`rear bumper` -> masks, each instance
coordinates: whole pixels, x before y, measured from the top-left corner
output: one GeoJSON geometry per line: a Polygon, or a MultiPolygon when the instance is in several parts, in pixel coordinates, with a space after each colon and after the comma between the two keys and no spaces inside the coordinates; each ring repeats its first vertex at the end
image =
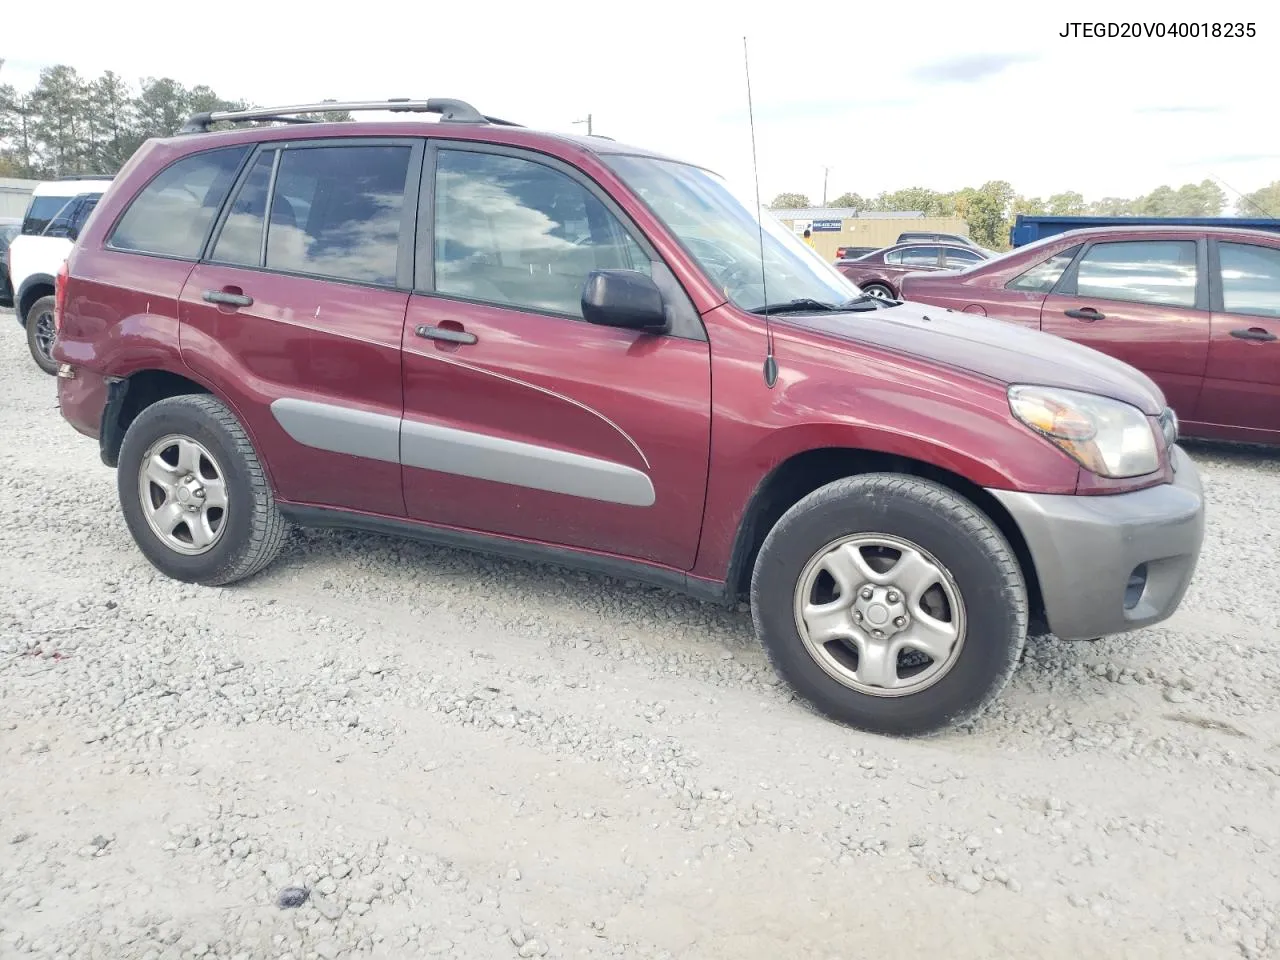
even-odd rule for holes
{"type": "Polygon", "coordinates": [[[1126,494],[1090,496],[1044,495],[992,489],[990,493],[1006,507],[1025,537],[1037,573],[1049,629],[1061,639],[1088,639],[1132,630],[1162,621],[1176,611],[1194,574],[1204,536],[1204,499],[1198,471],[1186,453],[1176,446],[1171,452],[1175,467],[1174,482],[1126,494]]]}
{"type": "Polygon", "coordinates": [[[58,405],[63,418],[81,434],[94,439],[100,438],[104,411],[107,405],[109,382],[107,378],[83,367],[74,367],[74,376],[67,378],[60,375],[57,380],[58,405]]]}

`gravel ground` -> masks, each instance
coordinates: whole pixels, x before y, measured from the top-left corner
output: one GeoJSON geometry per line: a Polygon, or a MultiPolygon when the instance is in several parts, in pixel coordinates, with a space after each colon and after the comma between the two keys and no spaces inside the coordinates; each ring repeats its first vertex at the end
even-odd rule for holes
{"type": "Polygon", "coordinates": [[[0,958],[157,958],[528,957],[846,958],[941,951],[948,957],[1280,957],[1280,611],[1280,456],[1195,446],[1213,511],[1199,577],[1180,614],[1159,628],[1089,644],[1035,640],[1001,703],[972,727],[917,742],[882,739],[831,725],[790,700],[751,641],[748,615],[604,579],[365,535],[296,531],[279,562],[253,581],[225,589],[192,588],[158,577],[134,547],[118,511],[113,474],[56,413],[54,380],[35,369],[9,312],[0,317],[0,958]],[[306,892],[301,906],[280,906],[292,886],[306,892]]]}

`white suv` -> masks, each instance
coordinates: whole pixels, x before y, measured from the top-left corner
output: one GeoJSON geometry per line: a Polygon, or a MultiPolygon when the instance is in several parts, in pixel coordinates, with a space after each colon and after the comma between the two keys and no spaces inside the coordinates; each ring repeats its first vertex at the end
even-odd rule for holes
{"type": "Polygon", "coordinates": [[[56,373],[57,366],[50,356],[54,331],[53,320],[55,281],[59,268],[70,252],[80,232],[112,178],[104,175],[66,177],[37,184],[22,223],[21,233],[11,241],[8,253],[9,272],[17,318],[26,329],[27,340],[33,359],[46,373],[56,373]]]}

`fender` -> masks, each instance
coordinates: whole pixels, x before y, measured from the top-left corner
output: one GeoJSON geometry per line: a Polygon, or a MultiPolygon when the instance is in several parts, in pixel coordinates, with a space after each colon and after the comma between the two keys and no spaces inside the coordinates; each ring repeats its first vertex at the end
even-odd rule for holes
{"type": "Polygon", "coordinates": [[[35,295],[36,288],[47,286],[52,291],[56,286],[55,276],[44,273],[35,273],[26,278],[15,293],[14,302],[15,315],[20,326],[25,327],[26,313],[39,297],[35,295]]]}

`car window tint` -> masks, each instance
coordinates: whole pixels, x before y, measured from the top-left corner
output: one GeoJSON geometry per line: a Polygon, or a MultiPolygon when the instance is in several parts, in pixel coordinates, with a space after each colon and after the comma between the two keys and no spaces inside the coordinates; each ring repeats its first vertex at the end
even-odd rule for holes
{"type": "Polygon", "coordinates": [[[908,266],[937,266],[939,254],[939,246],[922,246],[906,249],[901,252],[901,264],[908,266]]]}
{"type": "Polygon", "coordinates": [[[595,270],[622,269],[650,273],[651,263],[633,238],[597,198],[578,182],[546,165],[515,157],[447,150],[438,153],[434,235],[435,289],[442,294],[581,318],[581,295],[587,276],[595,270]]]}
{"type": "Polygon", "coordinates": [[[1219,246],[1224,311],[1228,312],[1262,316],[1280,317],[1280,248],[1251,244],[1223,242],[1219,246]]]}
{"type": "Polygon", "coordinates": [[[211,259],[222,263],[257,266],[262,263],[262,242],[265,219],[266,200],[276,151],[270,150],[259,154],[232,203],[211,253],[211,259]]]}
{"type": "Polygon", "coordinates": [[[1006,289],[1045,293],[1053,289],[1081,247],[1077,245],[1060,252],[1037,264],[1007,283],[1006,289]]]}
{"type": "Polygon", "coordinates": [[[902,262],[903,251],[900,250],[896,251],[892,251],[884,254],[882,260],[888,264],[898,264],[902,262]]]}
{"type": "Polygon", "coordinates": [[[1197,272],[1196,242],[1188,240],[1121,241],[1096,244],[1082,258],[1077,270],[1077,296],[1136,302],[1166,306],[1192,307],[1195,303],[1197,272]]]}
{"type": "Polygon", "coordinates": [[[111,235],[108,245],[117,249],[193,260],[200,255],[211,223],[231,186],[240,163],[249,148],[241,146],[204,152],[188,156],[174,162],[144,187],[131,203],[111,235]]]}
{"type": "Polygon", "coordinates": [[[21,227],[21,233],[25,235],[40,235],[50,223],[72,198],[67,196],[46,196],[34,196],[30,202],[21,227]]]}
{"type": "Polygon", "coordinates": [[[268,228],[266,267],[273,270],[390,286],[395,284],[402,215],[411,148],[405,145],[363,145],[286,150],[281,157],[268,228]]]}

